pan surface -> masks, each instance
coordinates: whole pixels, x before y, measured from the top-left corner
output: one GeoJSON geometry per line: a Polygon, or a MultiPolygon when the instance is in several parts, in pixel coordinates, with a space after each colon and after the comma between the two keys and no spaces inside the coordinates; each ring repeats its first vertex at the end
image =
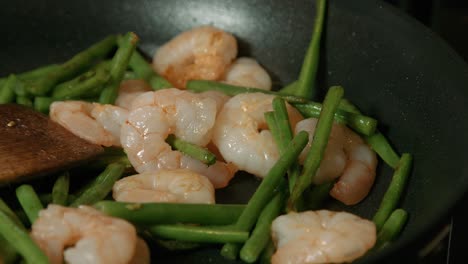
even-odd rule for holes
{"type": "MultiPolygon", "coordinates": [[[[330,0],[319,77],[319,83],[323,90],[332,85],[344,85],[345,96],[359,106],[363,112],[379,120],[379,127],[395,146],[399,153],[406,152],[414,154],[414,168],[401,206],[409,212],[409,221],[401,237],[390,247],[377,254],[369,256],[361,261],[383,263],[388,256],[394,256],[413,243],[446,216],[468,187],[468,137],[463,135],[468,129],[468,115],[465,108],[468,103],[468,69],[464,62],[439,38],[421,25],[382,2],[367,0],[330,0]]],[[[272,75],[275,85],[286,85],[297,77],[311,33],[315,11],[314,1],[254,0],[228,1],[211,0],[133,1],[95,1],[91,0],[73,1],[47,1],[19,0],[3,2],[0,11],[1,30],[0,75],[27,70],[41,65],[62,61],[109,34],[135,31],[141,38],[140,48],[148,55],[152,55],[157,47],[178,33],[198,25],[211,24],[233,33],[239,38],[240,54],[255,57],[272,75]]],[[[347,208],[331,201],[330,208],[347,210],[368,218],[372,217],[390,180],[393,171],[380,162],[376,183],[369,197],[357,206],[347,208]]],[[[229,263],[219,255],[218,249],[209,247],[177,254],[158,250],[153,257],[158,263],[229,263]]],[[[218,202],[246,202],[258,183],[253,177],[240,176],[227,188],[220,191],[218,202]]]]}

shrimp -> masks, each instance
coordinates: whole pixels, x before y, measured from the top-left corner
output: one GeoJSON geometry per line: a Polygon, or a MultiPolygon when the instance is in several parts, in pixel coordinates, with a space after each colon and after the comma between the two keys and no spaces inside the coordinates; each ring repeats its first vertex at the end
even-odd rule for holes
{"type": "Polygon", "coordinates": [[[271,259],[271,263],[287,263],[291,264],[310,263],[335,263],[350,262],[364,255],[376,243],[376,228],[374,223],[370,221],[346,212],[335,212],[324,210],[317,211],[308,211],[300,213],[291,213],[277,217],[273,222],[271,227],[273,240],[276,244],[277,250],[271,259]]]}
{"type": "Polygon", "coordinates": [[[124,220],[107,216],[89,206],[81,206],[78,208],[69,208],[56,205],[49,205],[47,208],[39,212],[39,217],[32,226],[31,237],[45,253],[52,264],[58,263],[62,263],[64,258],[66,263],[120,263],[124,264],[129,263],[135,253],[135,249],[137,244],[137,236],[135,227],[124,220]]]}
{"type": "Polygon", "coordinates": [[[54,121],[58,123],[77,136],[95,144],[99,144],[107,147],[112,146],[120,146],[120,134],[121,126],[127,118],[128,112],[126,109],[111,105],[103,105],[96,103],[90,103],[82,101],[65,101],[61,102],[55,102],[50,105],[50,118],[54,121]]]}
{"type": "Polygon", "coordinates": [[[136,244],[135,252],[129,264],[150,264],[150,251],[148,246],[144,240],[140,238],[138,238],[136,244]]]}
{"type": "MultiPolygon", "coordinates": [[[[375,178],[377,162],[376,154],[359,136],[344,125],[334,124],[330,136],[324,157],[315,177],[313,182],[316,184],[332,181],[339,177],[339,179],[330,192],[330,195],[336,199],[348,205],[356,204],[366,197],[372,187],[375,178]]],[[[302,130],[307,131],[312,136],[318,119],[310,118],[312,119],[306,119],[298,123],[296,127],[296,133],[302,130]]],[[[309,136],[309,146],[313,137],[309,136]]],[[[307,146],[305,151],[309,151],[307,146]]]]}
{"type": "Polygon", "coordinates": [[[192,79],[215,80],[219,80],[223,75],[226,69],[231,63],[237,55],[237,43],[234,36],[219,29],[211,26],[201,26],[182,33],[171,40],[157,50],[153,58],[153,67],[156,72],[165,77],[174,85],[179,88],[184,88],[187,81],[192,79]]]}
{"type": "Polygon", "coordinates": [[[115,102],[115,105],[126,109],[129,109],[133,100],[144,92],[151,91],[151,87],[145,81],[141,80],[126,80],[121,83],[119,89],[118,96],[115,102]]]}
{"type": "Polygon", "coordinates": [[[122,126],[121,137],[121,143],[131,163],[138,173],[157,171],[161,169],[175,169],[184,168],[193,170],[210,178],[217,188],[224,187],[235,174],[236,168],[229,164],[218,161],[215,165],[207,166],[199,161],[184,155],[178,151],[172,150],[165,140],[169,134],[173,134],[179,138],[200,146],[205,146],[211,141],[212,131],[216,117],[216,103],[213,99],[173,88],[152,92],[148,92],[141,95],[134,100],[127,120],[122,126]]]}
{"type": "Polygon", "coordinates": [[[148,172],[123,178],[116,182],[113,187],[113,198],[118,201],[131,202],[162,202],[185,203],[201,203],[212,204],[215,202],[214,193],[214,188],[208,179],[204,176],[189,170],[184,169],[168,170],[163,169],[156,172],[148,172]]]}
{"type": "Polygon", "coordinates": [[[223,78],[226,83],[236,85],[257,88],[267,90],[271,90],[272,86],[272,82],[270,76],[263,67],[259,65],[257,61],[252,58],[242,57],[235,60],[233,64],[227,69],[223,78]]]}
{"type": "MultiPolygon", "coordinates": [[[[264,117],[264,113],[268,111],[272,111],[272,101],[274,96],[261,93],[250,93],[248,94],[240,94],[233,97],[226,103],[217,118],[213,134],[213,141],[226,161],[231,162],[240,169],[260,177],[264,177],[270,169],[279,158],[279,152],[265,121],[264,117]]],[[[289,105],[287,107],[291,123],[294,127],[302,117],[298,111],[289,105]]]]}

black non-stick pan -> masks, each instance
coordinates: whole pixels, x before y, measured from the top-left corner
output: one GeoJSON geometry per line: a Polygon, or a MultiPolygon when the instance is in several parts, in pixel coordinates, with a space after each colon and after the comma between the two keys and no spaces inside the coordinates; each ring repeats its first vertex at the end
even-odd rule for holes
{"type": "MultiPolygon", "coordinates": [[[[362,260],[379,263],[401,254],[446,216],[468,188],[468,138],[465,134],[468,129],[468,69],[465,63],[434,33],[381,1],[363,0],[330,0],[319,75],[320,87],[325,91],[327,87],[338,84],[345,87],[345,95],[369,115],[379,120],[379,127],[388,137],[399,152],[414,153],[414,168],[401,206],[409,212],[409,221],[401,237],[387,249],[362,260]]],[[[96,1],[92,0],[70,1],[55,0],[51,1],[18,0],[2,2],[0,10],[0,75],[31,69],[40,65],[62,61],[109,34],[134,31],[141,37],[141,49],[150,57],[157,47],[178,33],[198,25],[211,24],[233,33],[239,38],[240,54],[255,57],[269,70],[277,86],[287,84],[297,77],[311,33],[315,11],[314,1],[254,0],[172,0],[96,1]]],[[[376,183],[369,197],[357,206],[347,207],[332,202],[329,208],[348,210],[365,217],[371,217],[380,201],[393,172],[381,162],[376,183]]],[[[163,251],[154,252],[153,259],[159,263],[229,263],[218,254],[218,248],[208,248],[173,254],[163,251]]],[[[251,178],[242,176],[234,180],[231,186],[219,192],[219,201],[236,202],[246,201],[258,182],[251,178]]]]}

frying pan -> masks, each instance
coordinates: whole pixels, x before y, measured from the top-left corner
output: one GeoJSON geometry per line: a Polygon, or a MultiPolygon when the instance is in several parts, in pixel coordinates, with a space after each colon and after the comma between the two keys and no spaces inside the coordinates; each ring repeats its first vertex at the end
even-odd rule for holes
{"type": "MultiPolygon", "coordinates": [[[[418,23],[380,1],[362,0],[330,0],[319,75],[319,84],[323,91],[329,86],[339,84],[345,86],[345,95],[365,112],[379,120],[379,127],[388,137],[399,152],[414,153],[414,169],[401,205],[411,215],[402,236],[389,248],[361,260],[366,263],[375,262],[382,263],[401,254],[449,214],[450,210],[468,188],[468,137],[463,135],[468,129],[467,114],[464,107],[468,104],[468,70],[464,62],[438,37],[418,23]]],[[[211,24],[233,33],[239,38],[240,54],[255,57],[267,68],[277,86],[287,84],[296,78],[310,37],[315,11],[314,1],[253,0],[223,1],[216,0],[128,1],[95,1],[91,0],[73,1],[52,0],[48,1],[3,1],[0,11],[1,30],[0,75],[27,70],[45,64],[63,61],[108,34],[135,31],[141,38],[141,50],[151,56],[157,47],[178,33],[198,25],[211,24]]],[[[388,184],[392,171],[381,162],[376,182],[370,195],[359,205],[348,207],[332,202],[328,207],[338,210],[343,209],[370,218],[375,211],[388,184]]],[[[159,262],[188,263],[230,263],[219,255],[217,248],[205,248],[174,255],[163,251],[152,257],[159,262]]],[[[218,192],[220,202],[246,202],[258,183],[256,179],[240,175],[228,188],[218,192]]]]}

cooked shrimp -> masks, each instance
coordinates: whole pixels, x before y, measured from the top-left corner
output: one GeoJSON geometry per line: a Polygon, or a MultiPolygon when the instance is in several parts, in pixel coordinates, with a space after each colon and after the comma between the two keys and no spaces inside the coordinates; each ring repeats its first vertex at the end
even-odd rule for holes
{"type": "Polygon", "coordinates": [[[160,169],[170,169],[187,168],[195,171],[210,178],[217,188],[224,187],[233,176],[235,172],[232,165],[221,162],[208,167],[199,161],[186,156],[178,151],[172,150],[165,140],[170,133],[184,140],[204,147],[210,142],[217,111],[215,100],[186,91],[175,89],[166,89],[155,92],[148,92],[141,95],[134,100],[127,120],[122,127],[121,143],[126,152],[131,163],[139,173],[156,171],[160,169]]]}
{"type": "Polygon", "coordinates": [[[187,81],[192,79],[215,80],[219,80],[222,76],[237,54],[237,43],[235,37],[217,28],[210,26],[201,26],[182,33],[171,40],[156,51],[153,60],[153,67],[156,72],[165,77],[174,85],[179,88],[184,88],[187,81]]]}
{"type": "MultiPolygon", "coordinates": [[[[375,177],[377,161],[376,154],[359,136],[344,125],[334,124],[332,129],[327,147],[322,162],[313,182],[316,184],[334,180],[339,177],[339,179],[330,192],[330,195],[336,199],[348,205],[356,204],[366,197],[372,187],[375,177]]],[[[311,118],[299,122],[296,127],[296,133],[302,130],[309,132],[309,146],[304,149],[308,151],[315,130],[317,119],[311,118]]]]}
{"type": "Polygon", "coordinates": [[[143,80],[126,80],[121,83],[119,89],[118,96],[115,102],[115,105],[126,109],[129,109],[133,100],[144,92],[151,91],[151,88],[148,83],[143,80]]]}
{"type": "Polygon", "coordinates": [[[376,243],[376,228],[373,222],[361,218],[355,215],[344,212],[335,212],[324,210],[317,211],[308,211],[300,213],[291,213],[277,217],[273,222],[271,227],[273,239],[276,245],[277,249],[271,260],[272,264],[279,263],[301,264],[304,263],[335,263],[350,262],[364,255],[376,243]]]}
{"type": "Polygon", "coordinates": [[[209,98],[213,99],[216,103],[217,114],[218,113],[219,113],[223,107],[225,103],[229,100],[230,97],[227,95],[221,92],[212,90],[213,91],[207,91],[199,93],[197,94],[203,98],[209,98]]]}
{"type": "Polygon", "coordinates": [[[135,252],[129,264],[150,264],[150,251],[147,244],[146,243],[143,239],[139,238],[138,237],[136,245],[135,252]]]}
{"type": "Polygon", "coordinates": [[[168,170],[163,169],[156,172],[149,172],[126,177],[116,182],[113,187],[113,198],[118,201],[131,202],[163,202],[186,203],[203,203],[212,204],[215,202],[214,193],[214,188],[208,179],[204,176],[189,170],[184,169],[168,170]]]}
{"type": "Polygon", "coordinates": [[[50,116],[52,120],[58,123],[74,134],[90,142],[108,147],[111,146],[120,146],[120,132],[122,123],[127,119],[128,113],[126,109],[111,105],[103,105],[96,103],[90,103],[82,101],[65,101],[61,102],[55,102],[50,105],[50,116]]]}
{"type": "MultiPolygon", "coordinates": [[[[233,97],[226,103],[217,118],[213,136],[213,141],[226,161],[231,162],[240,169],[260,177],[264,177],[279,157],[279,153],[275,143],[264,119],[264,113],[268,111],[272,111],[272,101],[275,96],[259,93],[252,93],[248,94],[240,94],[233,97]]],[[[288,105],[288,109],[290,120],[293,126],[303,117],[294,108],[288,105]]]]}
{"type": "Polygon", "coordinates": [[[40,211],[39,217],[32,226],[31,236],[48,257],[52,264],[59,263],[63,263],[63,258],[68,263],[120,263],[124,264],[129,263],[134,254],[137,241],[136,231],[133,225],[121,219],[109,217],[91,207],[85,206],[81,206],[78,208],[69,208],[56,205],[50,205],[45,209],[40,211]]]}
{"type": "Polygon", "coordinates": [[[241,86],[257,88],[267,90],[271,90],[272,86],[272,82],[270,76],[262,66],[255,60],[251,58],[242,57],[235,60],[233,64],[227,69],[224,75],[223,80],[227,83],[241,86]]]}

